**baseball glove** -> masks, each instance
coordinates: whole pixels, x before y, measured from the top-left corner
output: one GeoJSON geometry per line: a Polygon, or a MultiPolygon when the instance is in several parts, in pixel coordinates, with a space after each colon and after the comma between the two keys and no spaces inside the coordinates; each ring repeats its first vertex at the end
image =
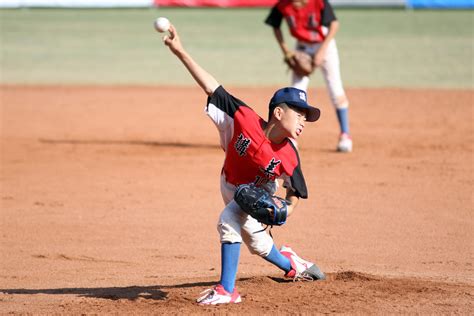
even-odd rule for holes
{"type": "Polygon", "coordinates": [[[257,187],[253,184],[245,184],[239,186],[235,192],[234,199],[241,208],[244,211],[261,223],[267,225],[273,226],[274,225],[280,226],[286,222],[288,201],[276,196],[272,196],[265,190],[263,188],[257,187]]]}
{"type": "Polygon", "coordinates": [[[309,76],[314,70],[313,61],[312,57],[308,54],[304,52],[300,51],[295,51],[285,56],[284,60],[287,65],[294,71],[296,75],[301,76],[309,76]]]}

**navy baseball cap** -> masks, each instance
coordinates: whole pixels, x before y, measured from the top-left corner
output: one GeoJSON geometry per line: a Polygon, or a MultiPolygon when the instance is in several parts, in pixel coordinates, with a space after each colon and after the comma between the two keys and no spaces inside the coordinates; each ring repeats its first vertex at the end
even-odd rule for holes
{"type": "Polygon", "coordinates": [[[269,109],[272,111],[278,104],[284,103],[290,106],[305,110],[306,112],[306,120],[309,122],[313,122],[318,120],[320,116],[320,110],[317,108],[312,106],[307,103],[307,96],[305,91],[296,88],[290,87],[286,87],[276,91],[269,103],[269,109]]]}

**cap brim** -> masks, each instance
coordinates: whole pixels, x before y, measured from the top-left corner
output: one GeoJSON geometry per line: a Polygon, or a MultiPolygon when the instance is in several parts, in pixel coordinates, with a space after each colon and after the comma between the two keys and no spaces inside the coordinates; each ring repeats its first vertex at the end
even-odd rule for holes
{"type": "Polygon", "coordinates": [[[318,120],[320,117],[320,111],[319,109],[314,107],[310,107],[309,109],[308,107],[306,121],[310,122],[314,122],[318,120]]]}
{"type": "Polygon", "coordinates": [[[306,110],[307,115],[306,116],[306,121],[310,122],[314,122],[318,120],[320,117],[320,111],[318,108],[311,106],[307,104],[303,105],[301,103],[291,102],[285,102],[290,105],[301,109],[306,110]]]}

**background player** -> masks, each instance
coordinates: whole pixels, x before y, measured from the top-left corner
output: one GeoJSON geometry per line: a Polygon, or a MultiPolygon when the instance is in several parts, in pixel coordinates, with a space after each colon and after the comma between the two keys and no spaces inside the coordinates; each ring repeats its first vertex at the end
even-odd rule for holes
{"type": "MultiPolygon", "coordinates": [[[[335,107],[340,127],[340,135],[337,150],[343,152],[352,152],[352,140],[349,131],[349,119],[348,110],[349,102],[344,91],[340,73],[338,52],[335,40],[335,36],[339,27],[339,23],[336,19],[333,9],[327,0],[280,0],[272,9],[264,23],[273,27],[275,37],[286,59],[294,53],[287,47],[280,26],[284,18],[287,22],[291,35],[297,39],[296,50],[305,52],[313,57],[313,67],[320,67],[327,85],[332,104],[335,107]]],[[[309,76],[300,76],[293,72],[292,77],[292,86],[307,91],[309,80],[309,76]]]]}
{"type": "Polygon", "coordinates": [[[282,179],[286,188],[286,198],[290,203],[287,214],[291,215],[300,198],[307,198],[307,189],[301,169],[297,150],[290,138],[297,139],[303,131],[307,121],[316,121],[320,114],[320,110],[307,104],[305,91],[290,87],[278,90],[270,101],[268,122],[259,117],[254,111],[243,102],[229,94],[215,79],[195,62],[182,46],[176,30],[172,24],[169,29],[169,36],[165,36],[164,42],[183,64],[208,96],[206,111],[219,130],[221,145],[226,155],[221,176],[221,193],[226,205],[220,216],[218,223],[221,245],[221,277],[218,285],[208,290],[197,300],[200,305],[211,305],[242,302],[239,293],[234,289],[240,253],[241,242],[245,242],[251,253],[259,255],[285,272],[285,276],[295,279],[319,280],[326,278],[316,265],[297,256],[291,248],[283,246],[279,251],[274,244],[272,239],[257,220],[242,211],[233,198],[237,184],[254,183],[274,194],[278,184],[277,179],[282,179]]]}

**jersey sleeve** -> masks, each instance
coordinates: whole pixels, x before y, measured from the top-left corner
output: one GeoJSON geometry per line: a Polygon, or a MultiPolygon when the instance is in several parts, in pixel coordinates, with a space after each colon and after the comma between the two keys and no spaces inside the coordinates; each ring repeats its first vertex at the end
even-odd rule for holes
{"type": "Polygon", "coordinates": [[[266,17],[265,24],[266,24],[273,27],[274,28],[280,28],[282,23],[283,17],[282,13],[278,10],[277,6],[274,6],[271,11],[267,18],[266,17]]]}
{"type": "Polygon", "coordinates": [[[238,110],[240,106],[246,106],[245,103],[229,94],[222,86],[219,86],[207,100],[206,113],[214,123],[219,131],[221,146],[225,151],[233,135],[234,121],[234,115],[238,110]]]}
{"type": "Polygon", "coordinates": [[[324,0],[324,7],[321,13],[321,24],[324,26],[328,27],[333,21],[337,20],[337,19],[334,13],[333,9],[328,0],[324,0]]]}
{"type": "Polygon", "coordinates": [[[215,107],[218,110],[224,113],[233,118],[235,113],[240,106],[247,106],[244,102],[234,97],[230,94],[221,86],[219,86],[212,95],[208,97],[207,102],[207,112],[211,107],[215,107]]]}
{"type": "Polygon", "coordinates": [[[297,150],[294,143],[290,141],[290,143],[294,150],[297,158],[297,165],[293,171],[292,175],[284,178],[283,186],[290,189],[294,191],[296,196],[304,199],[308,198],[308,192],[305,180],[302,171],[301,167],[300,158],[297,150]]]}

